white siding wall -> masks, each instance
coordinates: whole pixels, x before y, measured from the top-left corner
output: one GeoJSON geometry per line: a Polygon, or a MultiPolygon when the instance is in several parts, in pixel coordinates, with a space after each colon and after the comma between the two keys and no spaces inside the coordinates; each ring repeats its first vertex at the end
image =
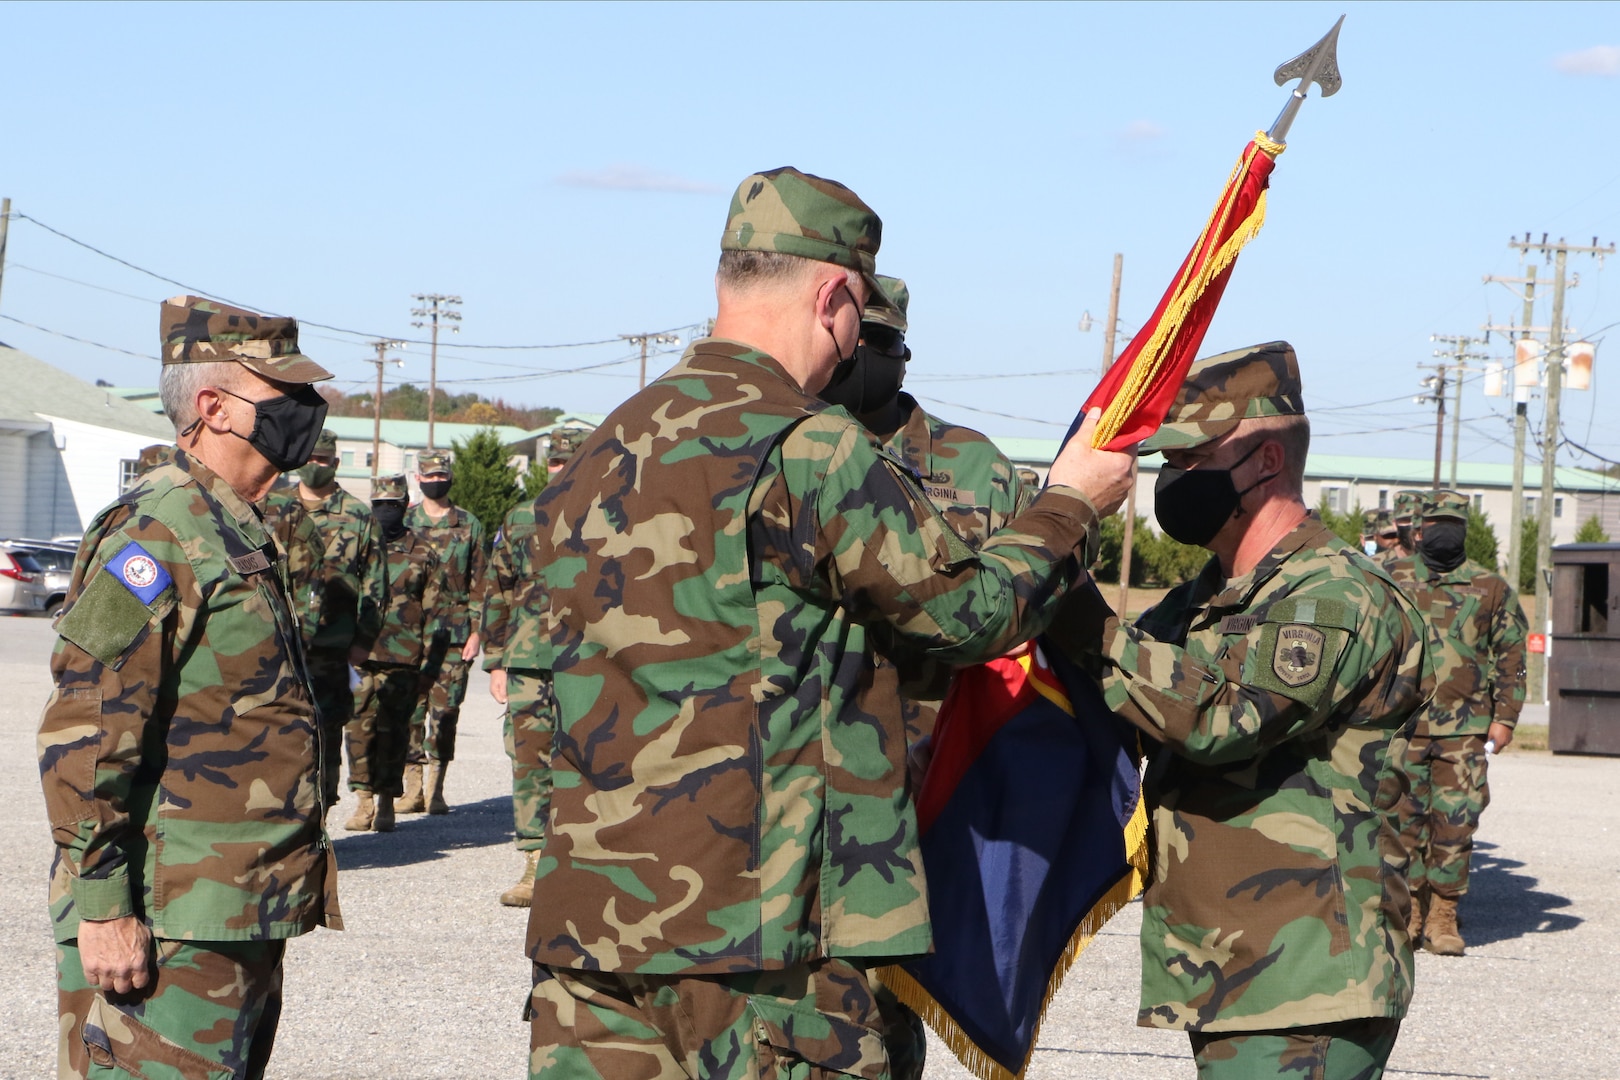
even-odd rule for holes
{"type": "Polygon", "coordinates": [[[120,495],[121,461],[138,457],[140,450],[163,439],[152,436],[95,426],[40,414],[53,425],[53,439],[44,445],[57,448],[54,455],[58,460],[42,466],[40,476],[48,475],[67,489],[53,497],[51,491],[30,489],[30,503],[44,513],[56,506],[54,533],[81,531],[100,509],[112,502],[120,495]]]}
{"type": "Polygon", "coordinates": [[[28,459],[29,436],[26,432],[0,431],[0,537],[10,538],[28,535],[27,523],[28,459]]]}

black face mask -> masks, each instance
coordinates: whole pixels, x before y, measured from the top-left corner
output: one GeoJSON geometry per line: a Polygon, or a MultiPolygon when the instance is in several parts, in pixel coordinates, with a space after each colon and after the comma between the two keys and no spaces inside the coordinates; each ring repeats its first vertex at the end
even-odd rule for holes
{"type": "Polygon", "coordinates": [[[423,480],[419,482],[420,489],[424,497],[437,500],[445,497],[449,492],[452,482],[448,479],[440,479],[436,480],[423,480]]]}
{"type": "Polygon", "coordinates": [[[1263,442],[1255,445],[1230,467],[1222,469],[1204,468],[1185,470],[1168,467],[1161,469],[1155,485],[1155,515],[1165,534],[1182,543],[1203,547],[1212,540],[1235,512],[1241,512],[1241,499],[1246,493],[1279,474],[1263,477],[1241,491],[1235,488],[1231,473],[1257,451],[1263,442]]]}
{"type": "Polygon", "coordinates": [[[1429,567],[1444,573],[1456,569],[1465,559],[1466,522],[1449,519],[1434,519],[1424,521],[1421,538],[1418,543],[1418,550],[1429,567]]]}
{"type": "Polygon", "coordinates": [[[404,523],[406,505],[397,499],[372,502],[372,517],[383,539],[390,542],[400,537],[406,530],[404,523]]]}
{"type": "Polygon", "coordinates": [[[218,391],[251,403],[255,411],[255,421],[252,431],[245,439],[279,471],[284,472],[299,468],[308,462],[322,429],[329,404],[311,385],[306,384],[291,393],[261,401],[253,401],[223,389],[218,391]]]}
{"type": "Polygon", "coordinates": [[[311,462],[302,467],[299,472],[300,477],[304,484],[313,489],[317,489],[325,487],[335,479],[337,471],[337,465],[319,464],[311,462]]]}
{"type": "Polygon", "coordinates": [[[832,381],[818,395],[831,404],[843,406],[853,414],[862,415],[880,410],[895,400],[903,383],[906,365],[911,355],[909,348],[903,348],[899,356],[866,344],[859,344],[848,367],[841,364],[835,370],[832,381]]]}

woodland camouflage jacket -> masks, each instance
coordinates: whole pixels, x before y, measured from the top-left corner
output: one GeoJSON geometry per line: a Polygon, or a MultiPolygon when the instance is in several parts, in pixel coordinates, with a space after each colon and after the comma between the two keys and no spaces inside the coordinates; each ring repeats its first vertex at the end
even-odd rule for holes
{"type": "Polygon", "coordinates": [[[844,413],[804,394],[772,358],[732,341],[695,342],[675,368],[626,402],[593,433],[536,502],[539,565],[549,590],[559,727],[554,746],[551,816],[531,907],[528,952],[539,963],[626,972],[701,973],[777,968],[816,956],[871,958],[923,953],[931,940],[915,816],[904,768],[907,739],[892,706],[873,706],[866,624],[890,622],[931,657],[966,663],[999,654],[1043,628],[1054,599],[1069,587],[1096,515],[1076,491],[1052,488],[976,553],[947,528],[909,474],[844,413]]]}
{"type": "Polygon", "coordinates": [[[429,678],[436,677],[450,649],[446,624],[452,614],[447,575],[437,550],[413,529],[407,528],[399,537],[381,544],[385,597],[382,628],[367,660],[370,664],[419,667],[429,678]]]}
{"type": "Polygon", "coordinates": [[[479,613],[474,602],[483,575],[486,556],[484,529],[477,517],[459,506],[453,506],[436,523],[419,502],[407,511],[404,523],[438,552],[443,565],[446,613],[443,625],[451,646],[460,647],[478,627],[479,613]]]}
{"type": "Polygon", "coordinates": [[[76,937],[79,918],[108,919],[135,913],[160,937],[205,940],[261,940],[295,936],[320,924],[341,926],[336,900],[336,867],[324,832],[319,779],[320,737],[297,626],[288,607],[285,568],[256,510],[196,459],[177,451],[173,463],[156,467],[91,523],[79,551],[51,665],[56,687],[45,707],[39,737],[40,769],[56,852],[50,890],[52,921],[58,941],[76,937]]]}
{"type": "Polygon", "coordinates": [[[1423,736],[1484,735],[1493,721],[1514,728],[1526,697],[1526,620],[1516,593],[1503,577],[1467,559],[1453,571],[1441,573],[1427,566],[1420,552],[1389,564],[1389,574],[1414,603],[1429,625],[1429,654],[1436,685],[1434,698],[1420,714],[1416,734],[1423,736]]]}
{"type": "Polygon", "coordinates": [[[485,567],[482,594],[482,645],[485,670],[506,669],[550,670],[549,641],[543,631],[543,619],[548,606],[544,582],[535,563],[535,503],[523,501],[508,513],[494,542],[485,567]]]}
{"type": "Polygon", "coordinates": [[[1151,810],[1152,872],[1143,907],[1141,1025],[1200,1031],[1247,1031],[1404,1015],[1413,988],[1404,857],[1391,817],[1403,790],[1399,765],[1416,711],[1433,689],[1424,672],[1424,632],[1420,616],[1385,574],[1311,515],[1242,578],[1223,580],[1217,560],[1128,628],[1109,618],[1101,635],[1103,687],[1107,705],[1153,737],[1144,788],[1151,810]]]}

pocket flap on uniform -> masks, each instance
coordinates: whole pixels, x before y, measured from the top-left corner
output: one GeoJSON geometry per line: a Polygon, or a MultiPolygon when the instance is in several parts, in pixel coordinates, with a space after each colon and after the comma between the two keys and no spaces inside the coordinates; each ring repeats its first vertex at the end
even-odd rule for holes
{"type": "Polygon", "coordinates": [[[177,1076],[185,1080],[231,1080],[233,1071],[170,1040],[106,1001],[102,995],[97,994],[87,1012],[81,1033],[91,1064],[104,1068],[115,1068],[134,1077],[146,1077],[154,1075],[177,1076]]]}
{"type": "Polygon", "coordinates": [[[807,1007],[790,1007],[768,999],[749,997],[748,1005],[755,1022],[755,1035],[760,1043],[767,1045],[781,1057],[803,1062],[841,1074],[879,1080],[890,1076],[887,1052],[878,1033],[845,1017],[828,1015],[807,1007]]]}

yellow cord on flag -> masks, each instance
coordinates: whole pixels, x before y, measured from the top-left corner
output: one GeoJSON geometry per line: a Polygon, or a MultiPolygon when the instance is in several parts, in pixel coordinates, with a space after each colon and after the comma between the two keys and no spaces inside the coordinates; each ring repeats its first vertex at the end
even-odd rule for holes
{"type": "MultiPolygon", "coordinates": [[[[1171,300],[1149,339],[1135,359],[1123,386],[1105,409],[1093,436],[1093,447],[1101,447],[1114,438],[1144,398],[1166,360],[1169,346],[1196,302],[1219,275],[1232,265],[1240,251],[1259,232],[1265,221],[1266,194],[1263,190],[1254,208],[1202,266],[1187,265],[1175,285],[1171,300]]],[[[1210,235],[1223,235],[1236,205],[1236,197],[1255,157],[1247,147],[1226,184],[1226,197],[1205,224],[1193,249],[1200,250],[1210,235]]],[[[1274,159],[1286,147],[1257,131],[1252,144],[1255,151],[1274,159]]]]}

